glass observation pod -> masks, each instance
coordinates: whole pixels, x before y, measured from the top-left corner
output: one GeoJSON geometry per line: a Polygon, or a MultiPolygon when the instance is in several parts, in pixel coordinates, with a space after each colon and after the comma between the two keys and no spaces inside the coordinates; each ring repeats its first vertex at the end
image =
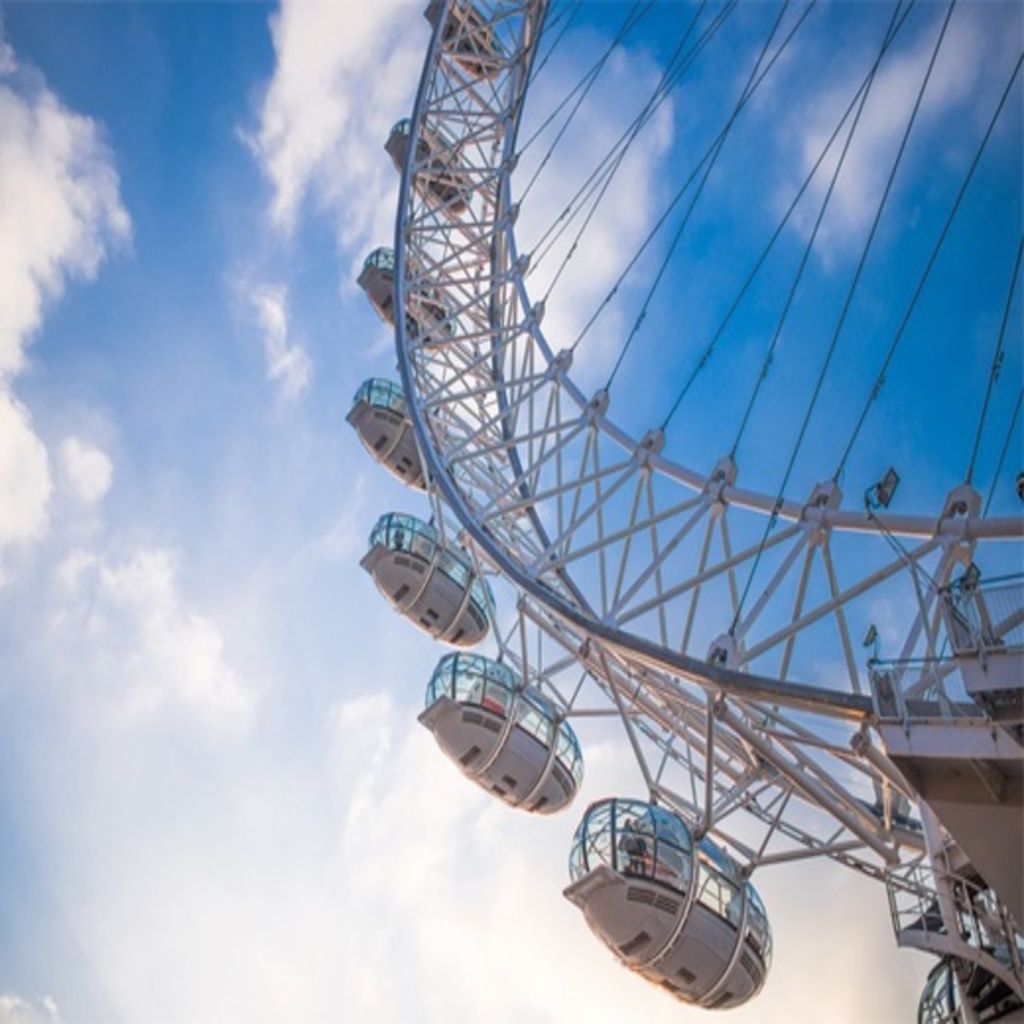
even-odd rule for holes
{"type": "MultiPolygon", "coordinates": [[[[391,325],[395,326],[394,297],[395,269],[395,255],[392,249],[380,246],[367,256],[356,282],[364,291],[374,309],[383,320],[391,325]]],[[[425,341],[446,339],[451,337],[454,331],[450,318],[450,311],[438,289],[429,286],[420,288],[408,296],[406,310],[406,328],[411,336],[416,337],[423,333],[425,341]]]]}
{"type": "Polygon", "coordinates": [[[385,379],[370,378],[361,385],[355,394],[351,408],[346,418],[355,429],[361,441],[374,460],[402,482],[418,490],[426,490],[426,480],[404,394],[397,383],[385,379]]]}
{"type": "Polygon", "coordinates": [[[919,1003],[917,1016],[918,1024],[963,1024],[960,994],[949,958],[943,958],[928,974],[919,1003]]]}
{"type": "MultiPolygon", "coordinates": [[[[1020,1024],[1024,1019],[1021,1001],[1009,986],[982,966],[962,961],[958,970],[948,955],[932,968],[927,977],[919,1002],[917,1016],[917,1024],[965,1024],[969,1021],[977,1021],[981,1024],[1020,1024]],[[963,995],[969,997],[971,1011],[966,1010],[963,995]]],[[[983,942],[982,947],[1012,972],[1012,961],[1009,949],[1005,942],[993,946],[983,942]]],[[[1024,954],[1024,940],[1018,939],[1018,961],[1024,954]]]]}
{"type": "MultiPolygon", "coordinates": [[[[447,0],[450,16],[445,28],[442,41],[444,50],[459,67],[474,79],[493,80],[501,69],[504,54],[492,28],[474,5],[466,0],[447,0]]],[[[423,14],[434,28],[446,5],[446,0],[431,0],[423,14]]]]}
{"type": "Polygon", "coordinates": [[[413,516],[399,513],[389,513],[380,517],[370,535],[369,550],[360,563],[373,578],[378,589],[400,613],[433,638],[460,647],[472,647],[485,638],[490,628],[490,608],[494,603],[487,584],[476,572],[465,555],[444,544],[433,526],[413,516]]]}
{"type": "Polygon", "coordinates": [[[707,838],[698,842],[682,819],[666,809],[637,800],[607,799],[591,804],[575,834],[569,862],[571,882],[564,895],[582,910],[590,928],[627,966],[670,991],[682,1001],[708,1008],[736,1007],[757,994],[763,985],[771,960],[771,936],[766,911],[755,889],[743,880],[734,860],[707,838]]]}
{"type": "Polygon", "coordinates": [[[568,723],[560,718],[554,705],[535,687],[518,688],[518,678],[507,666],[476,654],[452,653],[441,658],[427,687],[425,709],[418,718],[433,734],[440,747],[468,778],[514,807],[547,814],[563,809],[573,800],[582,780],[582,755],[577,737],[568,723]]]}
{"type": "MultiPolygon", "coordinates": [[[[421,166],[412,184],[427,202],[435,201],[442,205],[446,214],[453,217],[461,216],[468,208],[468,195],[471,189],[470,177],[461,169],[458,148],[442,137],[423,129],[417,142],[416,159],[421,166]]],[[[384,148],[391,157],[395,167],[401,173],[404,166],[408,150],[411,130],[411,120],[403,118],[393,126],[384,148]]]]}

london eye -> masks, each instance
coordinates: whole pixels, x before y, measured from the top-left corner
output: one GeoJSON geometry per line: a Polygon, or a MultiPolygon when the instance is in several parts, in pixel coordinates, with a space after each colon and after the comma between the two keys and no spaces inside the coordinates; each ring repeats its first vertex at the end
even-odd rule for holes
{"type": "Polygon", "coordinates": [[[570,807],[586,771],[585,721],[617,721],[623,757],[635,761],[643,792],[609,794],[578,813],[564,895],[619,962],[680,1001],[713,1010],[756,999],[777,956],[758,878],[775,866],[819,858],[874,879],[891,915],[894,943],[937,958],[919,1002],[920,1022],[1018,1020],[1024,1011],[1024,619],[1020,455],[1022,317],[1021,10],[965,4],[642,3],[610,8],[612,38],[566,63],[584,5],[542,0],[434,0],[424,13],[433,28],[414,105],[381,143],[401,176],[394,237],[368,255],[358,283],[394,333],[397,375],[366,380],[348,416],[371,458],[409,487],[407,508],[385,512],[373,527],[363,565],[394,610],[448,649],[424,669],[424,725],[466,778],[512,808],[545,816],[570,807]],[[642,31],[654,56],[640,102],[605,112],[592,96],[627,39],[642,31]],[[614,267],[610,286],[584,298],[565,284],[596,251],[614,267]],[[671,170],[651,187],[635,173],[638,150],[660,145],[671,170]],[[967,77],[958,58],[978,36],[1003,42],[967,77]]]}

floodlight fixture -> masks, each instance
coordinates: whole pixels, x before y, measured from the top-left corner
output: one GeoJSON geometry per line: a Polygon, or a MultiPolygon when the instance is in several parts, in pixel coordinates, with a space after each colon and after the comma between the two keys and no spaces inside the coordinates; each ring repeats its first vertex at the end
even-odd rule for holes
{"type": "Polygon", "coordinates": [[[888,508],[899,484],[900,478],[894,468],[890,467],[881,480],[875,487],[875,499],[881,507],[888,508]]]}
{"type": "Polygon", "coordinates": [[[961,590],[966,591],[973,591],[977,586],[981,577],[981,572],[976,563],[972,561],[957,582],[961,590]]]}

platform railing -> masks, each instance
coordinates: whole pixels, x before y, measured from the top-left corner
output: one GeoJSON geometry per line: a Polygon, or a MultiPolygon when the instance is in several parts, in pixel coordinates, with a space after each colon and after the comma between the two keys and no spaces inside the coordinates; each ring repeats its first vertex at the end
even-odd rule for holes
{"type": "Polygon", "coordinates": [[[954,653],[958,655],[977,653],[982,654],[994,650],[1021,649],[1024,645],[1024,573],[991,580],[972,582],[962,579],[944,588],[941,592],[946,623],[954,653]]]}
{"type": "Polygon", "coordinates": [[[880,660],[872,660],[867,668],[876,717],[883,721],[898,721],[906,725],[915,722],[960,719],[987,721],[990,716],[970,698],[965,689],[959,662],[951,655],[942,657],[880,660]]]}
{"type": "Polygon", "coordinates": [[[934,656],[899,659],[872,659],[869,663],[869,680],[878,719],[907,723],[921,718],[1019,720],[1021,699],[1005,707],[998,702],[1008,692],[1020,690],[1024,650],[1024,573],[987,580],[963,578],[938,591],[949,644],[934,656]]]}
{"type": "Polygon", "coordinates": [[[1024,952],[1024,940],[1014,927],[1012,920],[991,890],[975,884],[953,873],[938,871],[919,861],[896,868],[887,875],[886,884],[892,924],[899,945],[913,947],[975,963],[1006,984],[1019,995],[1024,995],[1024,974],[1020,963],[1024,952]],[[948,890],[949,900],[945,901],[940,894],[940,886],[948,890]],[[948,912],[942,912],[944,901],[948,912]],[[951,911],[952,921],[946,916],[951,911]]]}

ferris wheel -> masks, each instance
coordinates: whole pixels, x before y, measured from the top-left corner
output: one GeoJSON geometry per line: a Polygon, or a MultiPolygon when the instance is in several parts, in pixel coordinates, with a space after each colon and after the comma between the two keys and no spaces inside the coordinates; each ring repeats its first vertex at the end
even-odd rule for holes
{"type": "Polygon", "coordinates": [[[617,721],[647,790],[640,797],[612,794],[584,810],[569,857],[567,896],[619,961],[682,1001],[708,1008],[736,1006],[758,994],[770,968],[773,938],[756,876],[774,865],[823,857],[881,882],[898,943],[939,957],[919,1002],[921,1022],[1011,1020],[1024,1013],[1024,702],[1024,526],[1007,459],[1019,454],[1020,381],[1000,371],[1020,347],[1022,211],[976,200],[993,179],[1021,195],[1020,161],[1001,157],[1021,106],[1021,52],[991,62],[990,83],[941,162],[915,152],[963,19],[957,5],[855,5],[706,3],[622,8],[611,42],[540,111],[529,98],[558,68],[582,5],[531,0],[433,0],[425,13],[433,29],[412,115],[397,122],[384,146],[402,177],[394,243],[368,255],[358,282],[395,333],[399,380],[371,378],[358,390],[348,417],[371,456],[419,496],[426,513],[388,512],[375,525],[363,564],[386,599],[417,627],[450,648],[429,675],[423,723],[464,774],[509,806],[545,815],[569,806],[585,770],[578,722],[595,716],[617,721]],[[924,458],[889,466],[906,447],[884,441],[898,413],[875,425],[900,372],[931,389],[933,367],[923,374],[920,337],[947,320],[955,351],[958,313],[984,308],[984,386],[934,427],[938,447],[964,443],[968,462],[938,498],[924,458]],[[610,202],[637,188],[629,162],[681,92],[699,88],[704,101],[672,159],[671,181],[655,195],[633,195],[653,226],[623,249],[607,290],[586,311],[558,316],[559,284],[591,243],[610,202]],[[792,74],[799,93],[818,91],[830,123],[812,136],[787,194],[770,203],[747,187],[772,156],[763,136],[771,95],[792,74]],[[861,141],[894,79],[901,89],[879,180],[843,266],[822,271],[818,261],[861,141]],[[587,99],[631,33],[654,17],[667,52],[636,107],[615,130],[596,131],[587,99]],[[826,83],[792,56],[831,17],[858,47],[826,83]],[[553,158],[581,132],[598,139],[597,156],[548,181],[553,158]],[[892,222],[894,200],[909,179],[929,182],[912,231],[892,222]],[[716,203],[729,225],[717,253],[705,230],[716,203]],[[675,430],[691,406],[713,429],[675,430]],[[913,75],[889,73],[911,51],[913,75]],[[627,319],[613,309],[623,295],[635,300],[627,319]]]}

